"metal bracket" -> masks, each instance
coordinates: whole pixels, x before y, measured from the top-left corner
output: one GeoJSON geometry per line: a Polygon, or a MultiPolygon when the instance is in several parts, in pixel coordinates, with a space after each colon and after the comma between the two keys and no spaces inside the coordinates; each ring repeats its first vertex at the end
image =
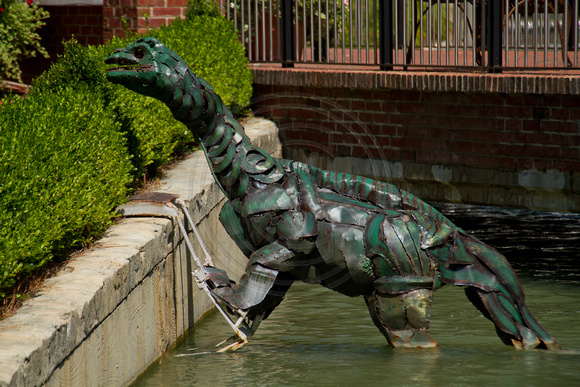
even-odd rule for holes
{"type": "Polygon", "coordinates": [[[179,199],[179,195],[167,193],[152,192],[139,194],[130,197],[128,202],[117,207],[117,213],[127,217],[161,217],[175,219],[183,235],[187,248],[193,259],[196,269],[191,273],[198,287],[204,291],[234,331],[236,335],[221,342],[216,346],[220,346],[230,339],[237,339],[234,343],[222,348],[218,352],[238,349],[248,342],[248,338],[257,328],[261,319],[255,318],[251,326],[245,321],[248,312],[239,309],[229,308],[238,316],[235,322],[218,301],[217,296],[212,293],[206,280],[208,279],[205,267],[214,267],[213,261],[203,241],[191,216],[186,202],[179,199]],[[186,218],[204,255],[204,264],[194,250],[188,233],[182,220],[182,214],[186,218]]]}

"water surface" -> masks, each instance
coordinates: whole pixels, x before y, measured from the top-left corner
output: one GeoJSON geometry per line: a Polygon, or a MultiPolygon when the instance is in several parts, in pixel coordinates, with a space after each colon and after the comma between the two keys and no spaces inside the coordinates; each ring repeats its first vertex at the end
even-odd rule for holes
{"type": "Polygon", "coordinates": [[[319,386],[349,385],[360,386],[381,385],[404,386],[572,386],[580,384],[580,215],[552,213],[459,205],[439,205],[440,209],[458,225],[498,249],[507,256],[521,280],[529,307],[538,320],[556,339],[565,350],[561,352],[533,351],[518,351],[502,344],[493,327],[467,300],[461,288],[446,286],[435,293],[430,333],[439,344],[440,351],[403,351],[391,349],[372,322],[362,298],[349,298],[318,286],[298,283],[291,288],[286,299],[262,325],[248,345],[238,351],[224,354],[215,353],[215,344],[233,333],[220,315],[214,314],[200,322],[182,344],[149,369],[135,384],[139,386],[245,385],[274,386],[284,385],[319,386]]]}

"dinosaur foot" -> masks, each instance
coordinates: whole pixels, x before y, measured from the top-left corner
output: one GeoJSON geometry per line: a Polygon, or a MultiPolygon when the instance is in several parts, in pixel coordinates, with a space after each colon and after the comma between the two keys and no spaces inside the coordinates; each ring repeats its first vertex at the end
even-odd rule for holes
{"type": "Polygon", "coordinates": [[[247,338],[241,338],[237,335],[235,335],[217,344],[216,347],[220,347],[230,340],[234,340],[234,342],[224,347],[217,350],[218,354],[219,353],[230,351],[234,351],[246,345],[248,342],[247,338]]]}
{"type": "Polygon", "coordinates": [[[429,349],[438,350],[438,346],[434,339],[428,334],[426,329],[414,329],[412,330],[388,330],[388,336],[390,344],[396,349],[429,349]]]}

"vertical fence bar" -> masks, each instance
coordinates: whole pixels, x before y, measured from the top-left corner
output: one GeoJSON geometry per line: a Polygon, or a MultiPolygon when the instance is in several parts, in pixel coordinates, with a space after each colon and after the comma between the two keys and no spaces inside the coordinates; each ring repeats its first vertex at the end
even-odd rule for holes
{"type": "Polygon", "coordinates": [[[477,19],[476,11],[476,7],[474,3],[472,3],[471,22],[471,34],[472,56],[472,66],[476,66],[476,40],[477,42],[476,30],[477,26],[476,25],[476,17],[477,19]]]}
{"type": "Polygon", "coordinates": [[[293,46],[294,48],[294,37],[292,31],[292,8],[293,4],[292,0],[281,0],[282,38],[282,66],[286,68],[294,67],[294,59],[295,61],[293,46]]]}
{"type": "Polygon", "coordinates": [[[463,36],[463,64],[467,66],[467,40],[468,20],[468,13],[467,4],[468,6],[467,0],[464,0],[464,11],[463,36]]]}
{"type": "Polygon", "coordinates": [[[406,24],[405,17],[405,6],[403,0],[397,0],[396,4],[397,36],[397,46],[404,51],[404,47],[406,43],[405,34],[405,28],[406,24]]]}
{"type": "Polygon", "coordinates": [[[325,46],[326,58],[326,62],[330,62],[330,40],[331,42],[329,28],[330,28],[329,23],[330,25],[329,19],[330,21],[329,9],[329,5],[328,0],[326,0],[326,4],[325,2],[326,7],[325,11],[327,15],[327,18],[325,24],[326,26],[325,31],[326,35],[325,46]]]}
{"type": "Polygon", "coordinates": [[[366,55],[365,62],[367,64],[369,64],[369,9],[369,0],[364,0],[365,5],[364,12],[364,24],[362,36],[363,38],[365,54],[366,55]]]}
{"type": "Polygon", "coordinates": [[[356,63],[360,64],[361,62],[360,54],[361,40],[361,29],[362,7],[362,0],[356,0],[355,23],[354,31],[355,35],[354,44],[355,44],[352,56],[355,58],[356,56],[356,63]]]}
{"type": "Polygon", "coordinates": [[[525,1],[524,6],[524,24],[523,22],[524,28],[524,66],[526,66],[527,68],[528,62],[528,24],[529,6],[528,1],[525,1]]]}
{"type": "Polygon", "coordinates": [[[417,2],[413,0],[409,6],[411,15],[410,35],[409,39],[410,43],[410,47],[409,49],[411,54],[410,59],[408,64],[414,63],[415,58],[415,54],[416,34],[415,23],[417,15],[417,2]]]}
{"type": "Polygon", "coordinates": [[[510,31],[509,26],[510,20],[509,22],[510,17],[509,6],[509,0],[505,0],[504,5],[504,18],[505,22],[504,43],[504,51],[505,61],[504,65],[505,67],[509,67],[509,41],[510,31]]]}
{"type": "Polygon", "coordinates": [[[399,16],[400,14],[399,6],[401,1],[397,0],[394,3],[393,23],[394,31],[394,63],[398,63],[398,60],[401,36],[400,35],[400,28],[401,20],[399,16]]]}
{"type": "Polygon", "coordinates": [[[304,62],[308,62],[308,59],[306,51],[306,46],[308,42],[308,35],[306,34],[308,30],[307,26],[308,24],[308,16],[306,12],[306,0],[304,0],[304,1],[302,5],[302,19],[304,38],[304,62]]]}
{"type": "Polygon", "coordinates": [[[432,63],[432,43],[431,39],[432,31],[432,6],[429,0],[427,3],[427,7],[426,12],[427,18],[426,41],[428,48],[427,53],[428,51],[428,62],[430,66],[432,63]]]}
{"type": "Polygon", "coordinates": [[[374,58],[374,64],[378,64],[379,62],[378,52],[379,48],[378,29],[379,31],[378,22],[378,5],[379,7],[378,1],[381,1],[379,0],[373,0],[373,24],[374,28],[373,33],[374,58]]]}
{"type": "Polygon", "coordinates": [[[317,1],[318,8],[317,25],[317,36],[313,39],[317,39],[316,45],[317,51],[318,52],[314,55],[316,56],[315,61],[322,61],[322,46],[321,48],[322,40],[321,34],[322,32],[322,21],[320,16],[321,12],[321,1],[317,1]]]}
{"type": "Polygon", "coordinates": [[[538,48],[539,44],[538,33],[539,22],[538,11],[538,0],[534,0],[534,15],[533,19],[534,35],[533,41],[534,49],[534,67],[538,66],[538,48]]]}
{"type": "Polygon", "coordinates": [[[423,32],[423,0],[421,0],[419,4],[419,14],[417,15],[419,18],[419,61],[423,64],[425,63],[424,56],[423,47],[424,49],[423,32]]]}
{"type": "Polygon", "coordinates": [[[574,7],[572,10],[572,26],[574,33],[574,67],[578,67],[578,0],[574,0],[574,7]]]}
{"type": "Polygon", "coordinates": [[[437,46],[438,53],[437,64],[440,65],[441,63],[442,45],[443,23],[442,19],[443,17],[442,11],[443,7],[440,0],[438,0],[437,25],[437,46]]]}
{"type": "MultiPolygon", "coordinates": [[[[352,5],[354,3],[351,3],[351,11],[349,13],[349,35],[348,33],[349,39],[349,45],[350,61],[352,64],[353,60],[352,56],[353,48],[353,14],[356,8],[357,7],[352,5]]],[[[353,1],[355,0],[350,0],[353,1]]]]}
{"type": "Polygon", "coordinates": [[[342,53],[341,51],[342,59],[342,63],[345,63],[345,34],[346,27],[345,10],[345,5],[343,0],[341,4],[342,13],[341,14],[342,29],[341,34],[341,43],[342,53]]]}
{"type": "Polygon", "coordinates": [[[260,61],[259,52],[260,48],[259,47],[259,38],[258,40],[259,29],[258,25],[259,19],[258,15],[259,9],[258,0],[254,1],[253,11],[254,9],[253,16],[252,14],[253,19],[250,24],[253,26],[254,32],[254,42],[253,47],[255,52],[255,56],[256,60],[260,61]]]}
{"type": "Polygon", "coordinates": [[[379,46],[380,44],[379,52],[380,58],[379,62],[381,70],[385,71],[393,69],[393,27],[392,23],[393,19],[393,0],[381,0],[379,4],[379,46]]]}
{"type": "MultiPolygon", "coordinates": [[[[266,27],[265,8],[265,3],[261,2],[261,22],[262,28],[260,32],[261,38],[262,47],[257,47],[259,53],[261,51],[262,56],[262,60],[266,60],[267,56],[266,47],[266,35],[267,31],[266,27]]],[[[258,37],[258,33],[256,34],[257,42],[260,42],[260,39],[258,37]]],[[[259,22],[260,18],[259,18],[255,21],[259,22]]]]}
{"type": "Polygon", "coordinates": [[[547,4],[544,4],[544,26],[543,30],[544,36],[544,67],[547,67],[548,49],[549,30],[548,23],[548,14],[547,10],[548,10],[547,4]]]}
{"type": "Polygon", "coordinates": [[[563,26],[562,31],[563,29],[563,38],[561,42],[562,44],[562,51],[563,67],[567,67],[568,49],[568,30],[567,26],[568,14],[568,0],[566,0],[564,3],[563,26]]]}
{"type": "Polygon", "coordinates": [[[554,0],[554,65],[557,65],[558,61],[558,23],[559,25],[558,18],[558,0],[554,0]]]}
{"type": "Polygon", "coordinates": [[[453,36],[454,56],[454,63],[457,67],[459,60],[459,31],[460,27],[459,12],[459,3],[458,3],[454,5],[454,10],[453,12],[454,16],[453,21],[454,19],[453,28],[453,36]]]}
{"type": "MultiPolygon", "coordinates": [[[[241,5],[240,9],[241,17],[241,22],[240,26],[241,30],[242,38],[243,45],[246,46],[246,41],[245,20],[245,0],[240,0],[241,5]]],[[[249,58],[247,59],[251,60],[251,53],[249,52],[249,48],[248,46],[247,50],[249,58]]]]}
{"type": "Polygon", "coordinates": [[[299,31],[300,27],[299,18],[299,13],[298,4],[296,4],[295,9],[293,9],[294,28],[293,29],[294,33],[295,51],[295,59],[296,61],[300,61],[300,52],[299,47],[303,44],[300,40],[300,35],[299,31]]]}
{"type": "Polygon", "coordinates": [[[338,39],[338,19],[337,14],[338,16],[337,9],[337,2],[336,0],[333,2],[334,20],[335,21],[333,31],[334,29],[334,40],[333,38],[334,46],[334,62],[338,61],[337,53],[338,39]]]}
{"type": "Polygon", "coordinates": [[[446,65],[450,65],[450,41],[449,37],[450,25],[449,0],[446,0],[446,27],[445,32],[446,32],[445,36],[446,56],[446,65]]]}
{"type": "Polygon", "coordinates": [[[361,35],[362,13],[362,0],[356,0],[357,3],[355,17],[355,40],[357,63],[360,64],[361,62],[360,54],[361,44],[361,35]]]}
{"type": "Polygon", "coordinates": [[[501,66],[502,60],[501,55],[502,19],[501,4],[497,1],[490,1],[488,7],[489,31],[488,63],[490,68],[490,72],[495,73],[501,72],[501,66]]]}

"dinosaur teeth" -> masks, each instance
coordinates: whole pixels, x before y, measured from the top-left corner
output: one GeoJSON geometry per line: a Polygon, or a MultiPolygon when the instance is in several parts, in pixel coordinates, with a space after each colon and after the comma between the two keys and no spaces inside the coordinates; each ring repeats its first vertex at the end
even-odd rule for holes
{"type": "Polygon", "coordinates": [[[107,71],[109,72],[126,71],[130,71],[143,72],[150,71],[153,66],[143,66],[136,64],[130,64],[122,66],[121,66],[108,69],[107,71]]]}

